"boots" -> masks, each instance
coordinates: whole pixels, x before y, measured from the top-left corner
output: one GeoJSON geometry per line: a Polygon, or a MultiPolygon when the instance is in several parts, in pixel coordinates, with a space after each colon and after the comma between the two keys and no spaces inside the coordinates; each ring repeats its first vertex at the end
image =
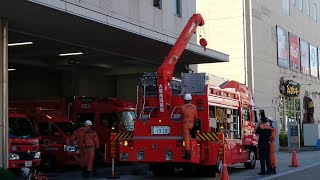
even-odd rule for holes
{"type": "Polygon", "coordinates": [[[82,170],[82,176],[83,178],[87,178],[90,177],[91,172],[87,170],[87,167],[83,167],[82,170]]]}
{"type": "Polygon", "coordinates": [[[96,177],[96,169],[94,168],[92,172],[92,176],[96,177]]]}
{"type": "Polygon", "coordinates": [[[272,174],[276,174],[276,167],[273,167],[271,173],[272,174]]]}
{"type": "Polygon", "coordinates": [[[185,150],[184,153],[183,159],[188,159],[186,160],[191,159],[191,155],[189,150],[185,150]]]}
{"type": "Polygon", "coordinates": [[[86,176],[87,168],[88,167],[84,167],[80,170],[82,170],[82,176],[85,177],[86,176]]]}

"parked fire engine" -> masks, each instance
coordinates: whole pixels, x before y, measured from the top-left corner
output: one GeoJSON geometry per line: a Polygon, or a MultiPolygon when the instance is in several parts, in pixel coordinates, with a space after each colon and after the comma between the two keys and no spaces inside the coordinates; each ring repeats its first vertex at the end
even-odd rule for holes
{"type": "Polygon", "coordinates": [[[93,129],[98,133],[100,143],[102,144],[99,149],[99,154],[97,154],[97,158],[102,157],[104,158],[105,162],[111,162],[110,145],[110,139],[112,128],[116,132],[120,132],[122,137],[132,137],[133,125],[133,121],[136,116],[135,113],[135,103],[127,102],[120,99],[110,98],[102,98],[80,97],[75,97],[72,101],[71,100],[72,104],[70,108],[71,116],[70,116],[73,121],[78,123],[82,123],[87,120],[91,120],[93,123],[93,129]]]}
{"type": "MultiPolygon", "coordinates": [[[[187,168],[191,165],[207,172],[214,172],[214,165],[218,171],[221,171],[223,157],[225,157],[225,164],[230,165],[237,163],[244,163],[246,168],[255,168],[256,156],[257,137],[253,134],[255,114],[255,109],[251,93],[247,87],[237,82],[233,81],[220,82],[204,73],[182,73],[181,79],[174,79],[173,76],[174,67],[192,35],[195,33],[197,26],[202,26],[204,22],[201,14],[196,14],[192,16],[163,63],[159,68],[157,73],[145,73],[141,79],[143,90],[142,105],[140,110],[139,117],[135,120],[133,137],[120,139],[119,144],[120,148],[120,161],[149,163],[151,169],[155,175],[170,175],[174,173],[175,167],[182,167],[187,168]],[[182,138],[181,105],[185,104],[182,96],[186,93],[192,93],[192,103],[197,106],[198,120],[191,133],[190,147],[191,159],[183,159],[185,143],[182,138]]],[[[200,45],[206,45],[205,40],[201,39],[200,45]]]]}
{"type": "Polygon", "coordinates": [[[17,109],[10,108],[9,111],[9,168],[14,169],[29,168],[34,167],[40,165],[41,159],[41,154],[39,148],[39,138],[36,136],[34,124],[23,114],[17,112],[17,109]]]}
{"type": "Polygon", "coordinates": [[[79,153],[77,147],[77,141],[73,142],[73,146],[66,145],[66,141],[72,134],[76,128],[76,125],[72,121],[68,119],[64,112],[57,110],[50,109],[39,107],[37,106],[44,105],[38,102],[26,101],[11,101],[10,104],[11,106],[16,108],[23,109],[24,113],[33,121],[36,127],[36,132],[37,136],[41,137],[40,144],[40,150],[42,153],[42,158],[41,167],[47,169],[53,169],[57,167],[64,167],[72,165],[80,165],[79,153]]]}
{"type": "MultiPolygon", "coordinates": [[[[25,109],[29,109],[28,112],[37,107],[43,107],[41,108],[51,109],[55,111],[59,111],[61,115],[59,119],[61,119],[63,115],[65,120],[69,119],[73,122],[78,125],[82,124],[86,120],[91,120],[93,123],[93,129],[98,133],[100,144],[99,153],[96,155],[97,159],[107,162],[111,162],[110,151],[110,139],[111,129],[114,127],[115,132],[122,132],[121,137],[131,137],[133,129],[133,120],[135,117],[135,103],[127,102],[120,99],[110,98],[79,97],[74,97],[70,98],[58,98],[38,99],[20,100],[10,101],[11,104],[25,109]]],[[[49,139],[58,139],[62,140],[66,136],[59,136],[52,134],[49,139]]],[[[46,118],[52,123],[54,123],[54,119],[46,118]]],[[[51,159],[49,159],[49,164],[56,162],[51,159]]],[[[73,156],[70,156],[72,162],[75,160],[73,156]]],[[[39,119],[41,115],[38,113],[37,119],[39,119]]],[[[73,150],[73,147],[66,147],[69,149],[73,150]]],[[[62,156],[58,157],[62,159],[62,156]]]]}

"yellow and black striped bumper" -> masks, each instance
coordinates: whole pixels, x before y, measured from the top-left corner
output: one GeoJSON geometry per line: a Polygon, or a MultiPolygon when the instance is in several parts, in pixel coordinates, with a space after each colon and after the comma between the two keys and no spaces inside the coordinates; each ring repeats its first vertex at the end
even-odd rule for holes
{"type": "Polygon", "coordinates": [[[197,139],[200,141],[218,141],[219,139],[218,134],[214,132],[202,132],[197,135],[197,139]]]}
{"type": "Polygon", "coordinates": [[[119,132],[121,133],[116,133],[116,137],[115,140],[117,141],[123,139],[129,139],[133,137],[133,133],[129,132],[119,132]]]}

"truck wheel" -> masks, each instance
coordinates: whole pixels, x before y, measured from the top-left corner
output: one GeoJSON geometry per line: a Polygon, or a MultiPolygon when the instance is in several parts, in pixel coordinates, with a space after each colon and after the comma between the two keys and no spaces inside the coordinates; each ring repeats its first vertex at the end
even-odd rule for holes
{"type": "Polygon", "coordinates": [[[217,169],[216,171],[217,167],[218,166],[205,166],[201,165],[203,166],[197,166],[197,171],[196,171],[198,176],[201,177],[215,177],[216,175],[217,169]]]}
{"type": "Polygon", "coordinates": [[[245,162],[244,164],[245,168],[250,169],[254,169],[255,168],[256,160],[256,155],[254,151],[252,150],[250,150],[249,154],[249,158],[250,162],[245,162]]]}
{"type": "Polygon", "coordinates": [[[43,166],[45,170],[52,170],[56,167],[56,163],[55,158],[51,157],[44,157],[46,158],[42,159],[42,168],[43,166]]]}
{"type": "Polygon", "coordinates": [[[152,171],[155,177],[156,176],[170,176],[174,175],[175,171],[175,167],[170,165],[165,164],[167,165],[165,165],[162,164],[158,165],[154,165],[152,169],[152,171]]]}

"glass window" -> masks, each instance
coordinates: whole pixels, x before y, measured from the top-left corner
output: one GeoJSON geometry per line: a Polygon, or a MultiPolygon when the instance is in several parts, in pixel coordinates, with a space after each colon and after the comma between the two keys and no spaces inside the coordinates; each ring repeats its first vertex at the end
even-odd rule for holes
{"type": "Polygon", "coordinates": [[[250,113],[248,108],[244,108],[243,111],[243,117],[245,121],[250,121],[250,113]]]}
{"type": "Polygon", "coordinates": [[[215,118],[216,111],[215,113],[215,107],[214,106],[210,106],[209,109],[209,118],[215,118]]]}
{"type": "Polygon", "coordinates": [[[286,12],[289,16],[290,12],[290,0],[282,0],[282,8],[284,12],[286,12]]]}
{"type": "Polygon", "coordinates": [[[300,99],[295,99],[295,111],[299,111],[300,113],[300,99]]]}
{"type": "Polygon", "coordinates": [[[94,123],[94,113],[78,113],[77,116],[78,123],[81,125],[87,120],[93,121],[91,122],[94,123]]]}
{"type": "Polygon", "coordinates": [[[310,16],[310,0],[307,0],[307,15],[310,16]]]}
{"type": "Polygon", "coordinates": [[[296,6],[296,0],[292,0],[293,7],[294,6],[296,6]]]}
{"type": "Polygon", "coordinates": [[[39,129],[40,135],[47,136],[49,136],[51,132],[50,131],[50,126],[49,128],[50,124],[48,123],[39,123],[39,129]]]}
{"type": "Polygon", "coordinates": [[[317,21],[317,7],[315,3],[314,4],[314,20],[317,21]]]}
{"type": "Polygon", "coordinates": [[[75,124],[71,122],[57,122],[55,123],[58,127],[59,129],[60,127],[61,131],[62,131],[67,135],[72,135],[76,128],[75,124]]]}
{"type": "Polygon", "coordinates": [[[162,0],[153,0],[153,6],[159,9],[162,9],[162,0]]]}
{"type": "Polygon", "coordinates": [[[300,10],[303,11],[303,0],[300,0],[300,10]]]}
{"type": "Polygon", "coordinates": [[[101,113],[100,116],[100,125],[101,125],[108,128],[112,128],[113,125],[115,127],[116,118],[114,117],[112,117],[112,113],[101,113]]]}
{"type": "Polygon", "coordinates": [[[181,17],[181,0],[174,0],[174,11],[175,15],[176,15],[180,17],[181,17]]]}
{"type": "Polygon", "coordinates": [[[133,131],[134,127],[134,120],[136,117],[135,112],[133,111],[124,111],[122,114],[122,118],[124,121],[125,127],[127,131],[133,131]]]}
{"type": "Polygon", "coordinates": [[[32,123],[29,119],[23,118],[9,118],[9,138],[32,138],[36,136],[35,133],[35,129],[32,123]]]}
{"type": "Polygon", "coordinates": [[[55,132],[60,132],[55,126],[50,123],[39,123],[39,129],[40,135],[46,136],[50,136],[54,135],[55,132]]]}

